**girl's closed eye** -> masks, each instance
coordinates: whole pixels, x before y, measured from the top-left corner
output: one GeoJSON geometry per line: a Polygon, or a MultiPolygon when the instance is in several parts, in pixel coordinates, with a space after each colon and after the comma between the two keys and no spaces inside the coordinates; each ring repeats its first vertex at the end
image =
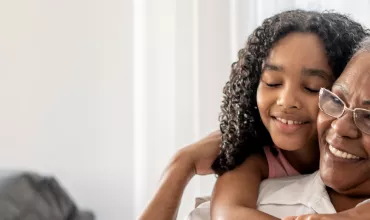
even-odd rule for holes
{"type": "Polygon", "coordinates": [[[310,77],[310,79],[306,80],[304,80],[302,85],[307,92],[315,95],[319,93],[321,87],[322,88],[327,88],[330,84],[330,82],[326,80],[322,80],[320,77],[318,80],[318,77],[310,77]]]}
{"type": "Polygon", "coordinates": [[[261,80],[262,83],[269,87],[275,88],[281,86],[282,84],[281,80],[273,78],[274,77],[268,77],[266,74],[265,77],[262,77],[261,80]]]}
{"type": "Polygon", "coordinates": [[[281,83],[271,83],[263,82],[269,87],[278,87],[282,85],[281,83]]]}
{"type": "Polygon", "coordinates": [[[308,92],[316,94],[317,93],[319,93],[320,89],[313,88],[307,87],[304,88],[308,91],[308,92]]]}

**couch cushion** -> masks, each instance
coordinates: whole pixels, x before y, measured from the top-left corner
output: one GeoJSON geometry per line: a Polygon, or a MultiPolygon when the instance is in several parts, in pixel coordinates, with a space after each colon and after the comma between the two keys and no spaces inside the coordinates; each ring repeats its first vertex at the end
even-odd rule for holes
{"type": "Polygon", "coordinates": [[[42,220],[73,220],[82,219],[90,220],[94,219],[93,215],[88,213],[84,215],[80,213],[72,200],[66,192],[53,177],[44,177],[34,173],[28,172],[6,171],[0,171],[0,220],[7,219],[42,220]]]}

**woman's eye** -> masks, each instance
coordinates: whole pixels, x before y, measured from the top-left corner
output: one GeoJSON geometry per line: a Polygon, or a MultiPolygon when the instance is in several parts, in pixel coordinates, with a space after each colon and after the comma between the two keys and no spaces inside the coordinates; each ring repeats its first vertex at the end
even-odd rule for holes
{"type": "Polygon", "coordinates": [[[365,124],[368,126],[370,126],[370,115],[368,112],[367,114],[363,114],[360,120],[365,124]]]}
{"type": "Polygon", "coordinates": [[[319,93],[320,89],[312,89],[308,87],[305,87],[306,90],[312,93],[319,93]]]}
{"type": "Polygon", "coordinates": [[[342,104],[342,101],[338,98],[334,96],[332,98],[332,102],[336,104],[342,104]]]}

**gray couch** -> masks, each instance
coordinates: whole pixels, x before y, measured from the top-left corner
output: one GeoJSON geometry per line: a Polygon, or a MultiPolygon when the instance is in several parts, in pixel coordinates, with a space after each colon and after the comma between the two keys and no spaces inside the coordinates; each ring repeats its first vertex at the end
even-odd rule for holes
{"type": "Polygon", "coordinates": [[[90,212],[86,212],[80,211],[66,192],[54,178],[41,176],[35,173],[27,172],[4,171],[0,171],[0,220],[94,220],[94,215],[90,212]]]}

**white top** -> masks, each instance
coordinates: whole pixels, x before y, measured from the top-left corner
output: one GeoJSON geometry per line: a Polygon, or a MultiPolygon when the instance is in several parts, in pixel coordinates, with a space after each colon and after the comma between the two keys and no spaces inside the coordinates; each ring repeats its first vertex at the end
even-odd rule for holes
{"type": "MultiPolygon", "coordinates": [[[[322,181],[318,172],[314,173],[309,175],[303,175],[280,178],[264,180],[261,184],[257,204],[257,209],[263,212],[267,213],[276,217],[281,218],[288,216],[295,216],[307,214],[324,214],[337,213],[333,206],[327,193],[325,184],[322,181]]],[[[202,204],[197,208],[192,211],[186,219],[189,220],[210,220],[210,201],[202,204]]],[[[369,199],[357,205],[359,205],[370,201],[370,199],[369,199]]]]}

